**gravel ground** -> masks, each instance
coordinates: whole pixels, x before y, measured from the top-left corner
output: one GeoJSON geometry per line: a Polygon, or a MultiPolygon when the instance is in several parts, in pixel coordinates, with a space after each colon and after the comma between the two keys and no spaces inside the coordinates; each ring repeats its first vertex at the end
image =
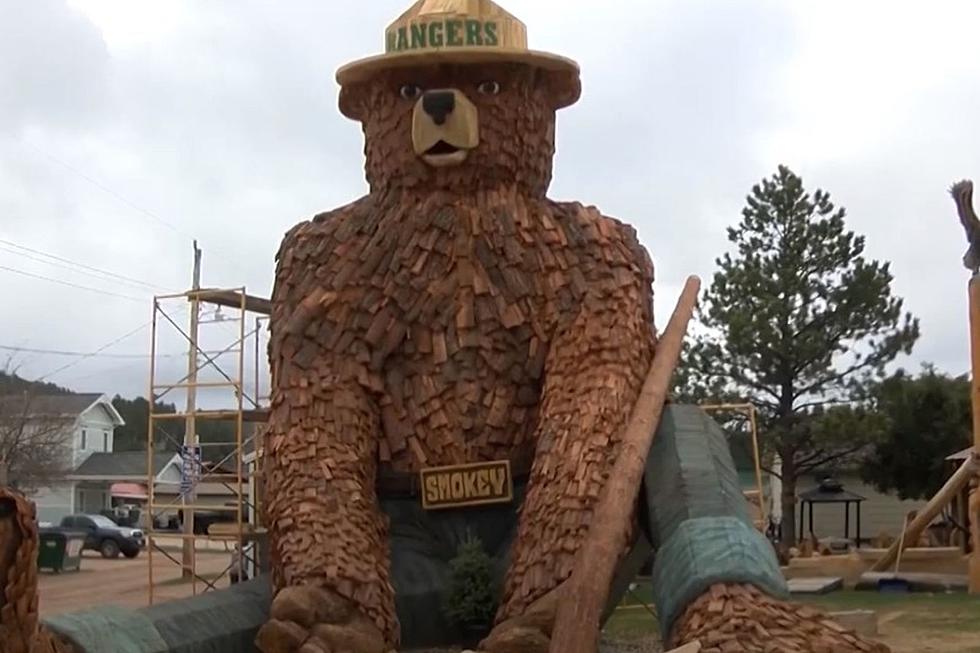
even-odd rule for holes
{"type": "MultiPolygon", "coordinates": [[[[662,653],[662,649],[659,637],[655,637],[625,641],[619,641],[604,637],[600,640],[599,653],[662,653]]],[[[462,649],[456,648],[449,648],[447,649],[435,649],[415,650],[407,653],[460,653],[462,649]]]]}

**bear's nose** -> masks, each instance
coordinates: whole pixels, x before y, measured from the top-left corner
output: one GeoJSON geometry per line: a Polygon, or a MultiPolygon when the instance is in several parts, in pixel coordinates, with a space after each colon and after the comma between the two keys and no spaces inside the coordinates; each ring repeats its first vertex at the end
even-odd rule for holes
{"type": "Polygon", "coordinates": [[[451,114],[455,107],[455,96],[453,92],[449,91],[429,91],[424,94],[422,102],[423,110],[432,118],[436,125],[440,125],[444,124],[449,114],[451,114]]]}

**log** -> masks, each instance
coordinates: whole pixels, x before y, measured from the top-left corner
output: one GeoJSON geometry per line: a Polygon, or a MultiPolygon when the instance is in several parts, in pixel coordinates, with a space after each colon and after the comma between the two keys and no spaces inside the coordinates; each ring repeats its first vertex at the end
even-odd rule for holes
{"type": "MultiPolygon", "coordinates": [[[[974,448],[975,454],[980,454],[980,276],[974,275],[970,280],[968,286],[971,363],[971,402],[974,448]]],[[[970,594],[980,593],[980,536],[980,531],[976,526],[978,515],[976,509],[969,512],[969,522],[971,526],[971,551],[968,568],[970,594]]],[[[978,497],[971,496],[970,504],[976,504],[978,497]]],[[[975,488],[971,494],[975,495],[977,491],[975,488]]]]}
{"type": "Polygon", "coordinates": [[[646,461],[667,395],[671,378],[679,358],[684,337],[697,300],[700,281],[695,275],[687,280],[676,307],[656,346],[654,358],[623,435],[621,448],[595,509],[587,537],[578,551],[573,572],[566,584],[565,600],[560,602],[549,649],[551,653],[596,653],[601,615],[607,600],[617,561],[626,544],[646,461]]]}
{"type": "Polygon", "coordinates": [[[948,480],[911,522],[906,525],[903,536],[894,542],[882,557],[873,564],[869,571],[880,572],[885,571],[897,558],[900,548],[904,548],[904,542],[916,542],[919,536],[926,527],[973,477],[977,469],[976,452],[964,461],[960,467],[948,480]]]}

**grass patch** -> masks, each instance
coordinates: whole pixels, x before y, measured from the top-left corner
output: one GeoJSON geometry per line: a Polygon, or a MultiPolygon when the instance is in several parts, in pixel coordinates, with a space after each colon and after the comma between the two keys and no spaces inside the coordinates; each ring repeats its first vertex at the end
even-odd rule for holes
{"type": "Polygon", "coordinates": [[[797,600],[830,611],[866,609],[876,610],[879,620],[893,621],[889,617],[895,617],[894,623],[899,629],[947,633],[980,634],[980,622],[975,618],[980,612],[980,597],[963,592],[947,593],[915,593],[895,594],[866,591],[843,591],[797,600]]]}
{"type": "Polygon", "coordinates": [[[659,627],[656,619],[646,610],[638,606],[632,606],[619,609],[609,618],[603,629],[604,633],[611,638],[628,641],[655,636],[659,636],[659,627]]]}
{"type": "MultiPolygon", "coordinates": [[[[882,593],[867,591],[839,591],[824,595],[794,595],[791,601],[812,606],[828,612],[859,610],[863,609],[876,611],[880,623],[888,623],[890,628],[899,632],[920,635],[934,635],[941,639],[943,635],[980,635],[980,597],[961,592],[953,593],[882,593]]],[[[619,607],[606,623],[604,630],[608,636],[625,640],[633,640],[656,635],[659,630],[657,621],[640,603],[652,604],[652,593],[649,581],[639,580],[632,595],[627,593],[619,607]]]]}

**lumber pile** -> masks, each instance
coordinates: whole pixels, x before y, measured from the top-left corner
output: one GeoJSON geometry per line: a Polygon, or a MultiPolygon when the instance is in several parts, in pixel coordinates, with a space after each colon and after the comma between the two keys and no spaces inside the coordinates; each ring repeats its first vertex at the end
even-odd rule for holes
{"type": "Polygon", "coordinates": [[[750,585],[716,584],[701,597],[688,606],[675,625],[672,640],[677,643],[699,640],[702,653],[887,653],[889,649],[885,645],[867,640],[837,623],[824,613],[814,608],[773,599],[750,585]]]}

